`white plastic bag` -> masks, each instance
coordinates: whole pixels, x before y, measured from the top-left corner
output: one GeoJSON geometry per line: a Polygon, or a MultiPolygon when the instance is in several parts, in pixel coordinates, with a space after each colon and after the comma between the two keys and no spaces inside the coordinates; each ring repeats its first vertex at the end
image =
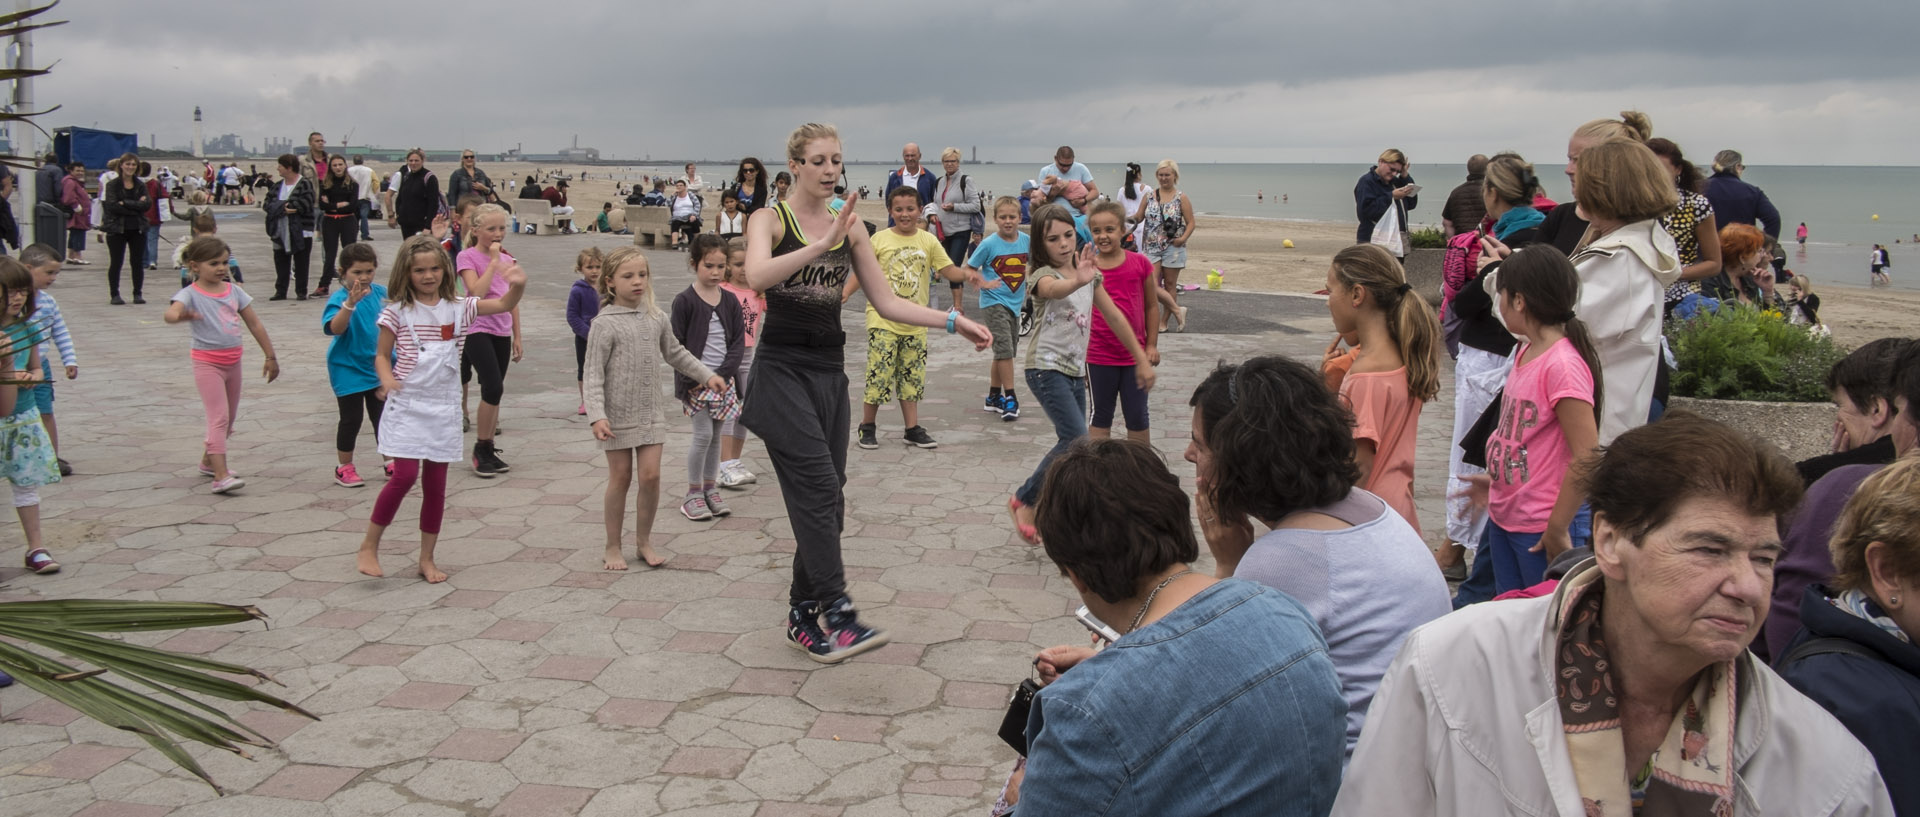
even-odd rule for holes
{"type": "Polygon", "coordinates": [[[1371,243],[1382,246],[1397,258],[1403,258],[1407,255],[1405,237],[1400,221],[1402,216],[1401,203],[1395,199],[1377,223],[1371,238],[1371,243]]]}

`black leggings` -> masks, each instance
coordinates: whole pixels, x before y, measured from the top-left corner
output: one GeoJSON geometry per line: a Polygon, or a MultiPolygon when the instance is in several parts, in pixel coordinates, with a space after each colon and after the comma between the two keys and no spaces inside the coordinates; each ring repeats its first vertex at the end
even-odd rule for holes
{"type": "Polygon", "coordinates": [[[136,298],[142,295],[145,266],[145,233],[108,233],[107,240],[110,258],[109,277],[110,295],[115,298],[121,297],[120,281],[123,262],[130,260],[131,266],[133,293],[136,298]]]}
{"type": "Polygon", "coordinates": [[[1093,428],[1110,429],[1115,415],[1116,399],[1124,415],[1127,431],[1145,431],[1149,429],[1147,393],[1139,388],[1135,380],[1135,367],[1089,364],[1087,368],[1092,410],[1089,426],[1093,428]]]}
{"type": "Polygon", "coordinates": [[[576,361],[576,380],[583,382],[584,378],[584,364],[587,347],[587,339],[576,334],[575,339],[576,361]]]}
{"type": "Polygon", "coordinates": [[[473,332],[467,336],[463,359],[463,383],[470,381],[469,371],[476,374],[480,385],[482,402],[498,407],[503,396],[505,375],[511,360],[512,339],[507,336],[494,335],[482,332],[473,332]]]}
{"type": "Polygon", "coordinates": [[[384,401],[378,397],[376,389],[336,397],[340,416],[336,434],[336,450],[340,452],[351,452],[355,450],[356,441],[361,429],[364,415],[370,415],[373,424],[375,438],[377,443],[384,401]]]}
{"type": "Polygon", "coordinates": [[[336,276],[336,262],[339,252],[342,248],[355,242],[358,228],[357,216],[326,216],[321,219],[321,234],[323,249],[323,268],[317,285],[319,289],[326,289],[336,276]]]}

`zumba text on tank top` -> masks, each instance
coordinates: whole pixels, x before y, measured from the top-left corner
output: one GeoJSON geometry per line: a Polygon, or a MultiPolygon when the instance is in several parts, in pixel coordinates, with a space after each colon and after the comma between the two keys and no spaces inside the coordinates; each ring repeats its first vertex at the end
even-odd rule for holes
{"type": "MultiPolygon", "coordinates": [[[[757,355],[838,370],[843,365],[845,334],[841,326],[841,291],[852,270],[851,241],[843,241],[765,292],[766,308],[763,325],[757,340],[757,355]]],[[[808,245],[788,205],[782,201],[774,207],[782,220],[783,236],[772,250],[772,255],[779,256],[797,251],[808,245]]]]}

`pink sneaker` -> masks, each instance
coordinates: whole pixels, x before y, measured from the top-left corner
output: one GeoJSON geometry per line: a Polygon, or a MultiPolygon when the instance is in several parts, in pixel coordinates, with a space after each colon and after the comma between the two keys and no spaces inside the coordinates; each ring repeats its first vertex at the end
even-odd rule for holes
{"type": "Polygon", "coordinates": [[[585,416],[587,413],[585,409],[584,403],[581,403],[577,410],[577,416],[585,416]]]}
{"type": "Polygon", "coordinates": [[[226,494],[245,486],[245,482],[236,476],[231,476],[224,480],[220,480],[213,483],[210,489],[212,494],[226,494]]]}
{"type": "MultiPolygon", "coordinates": [[[[198,467],[199,473],[203,476],[211,478],[217,476],[215,472],[210,468],[202,465],[198,467]]],[[[229,477],[235,477],[239,476],[236,472],[229,469],[229,477]]]]}
{"type": "Polygon", "coordinates": [[[358,474],[354,464],[348,463],[334,468],[334,480],[336,484],[345,487],[363,487],[365,483],[358,474]]]}

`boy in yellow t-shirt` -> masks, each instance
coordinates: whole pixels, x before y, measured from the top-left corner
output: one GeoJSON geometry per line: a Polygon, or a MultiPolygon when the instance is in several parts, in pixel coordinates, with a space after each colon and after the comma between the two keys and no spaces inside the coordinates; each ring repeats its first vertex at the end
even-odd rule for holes
{"type": "MultiPolygon", "coordinates": [[[[898,396],[906,429],[903,435],[904,444],[930,449],[938,445],[918,423],[918,403],[924,396],[927,354],[926,328],[896,323],[882,318],[869,302],[865,312],[869,343],[858,445],[864,449],[877,449],[876,421],[879,406],[898,396]]],[[[871,242],[880,267],[897,297],[922,306],[928,305],[933,274],[952,282],[965,282],[966,272],[954,265],[937,238],[919,228],[921,213],[917,189],[901,185],[890,192],[887,204],[895,225],[872,236],[871,242]]],[[[849,276],[843,294],[843,301],[859,287],[857,277],[849,276]]]]}

